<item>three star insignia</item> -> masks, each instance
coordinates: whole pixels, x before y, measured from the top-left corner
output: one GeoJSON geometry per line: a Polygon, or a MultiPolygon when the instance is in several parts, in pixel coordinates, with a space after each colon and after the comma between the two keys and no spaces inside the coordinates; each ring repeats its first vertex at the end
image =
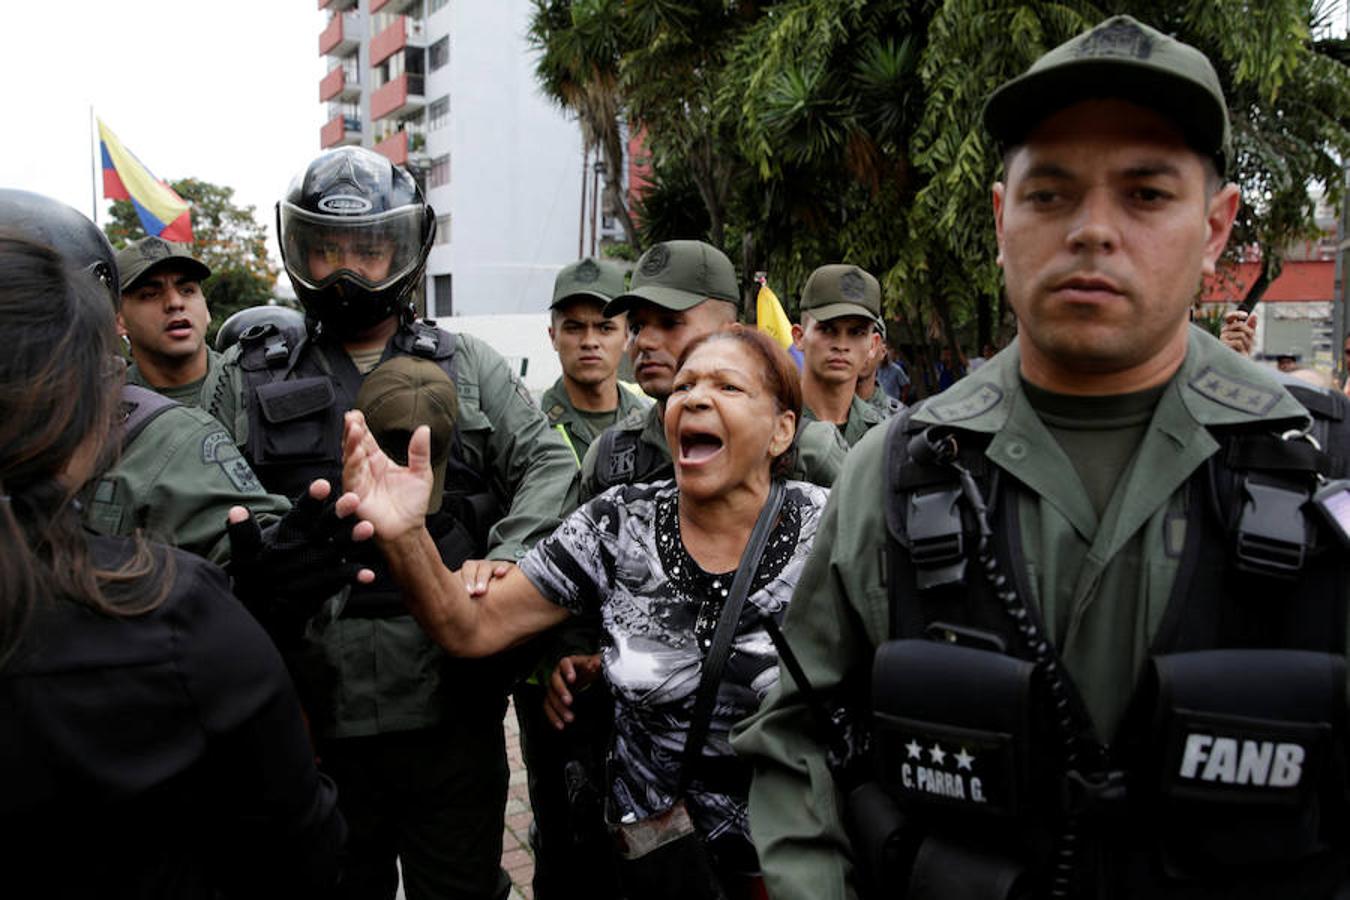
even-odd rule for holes
{"type": "Polygon", "coordinates": [[[937,405],[932,410],[932,415],[945,423],[971,419],[988,411],[998,405],[1003,399],[1003,391],[991,384],[984,384],[975,393],[963,399],[937,405]]]}
{"type": "Polygon", "coordinates": [[[1206,367],[1188,383],[1192,389],[1209,399],[1224,406],[1243,412],[1259,415],[1269,412],[1279,401],[1280,395],[1275,391],[1251,384],[1219,372],[1210,367],[1206,367]]]}

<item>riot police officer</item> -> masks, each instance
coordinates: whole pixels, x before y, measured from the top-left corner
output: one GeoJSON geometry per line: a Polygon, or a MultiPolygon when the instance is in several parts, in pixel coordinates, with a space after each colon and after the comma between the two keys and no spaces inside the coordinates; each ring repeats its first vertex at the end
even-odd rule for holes
{"type": "Polygon", "coordinates": [[[1344,427],[1313,445],[1307,412],[1269,375],[1188,323],[1189,302],[1222,253],[1238,208],[1228,114],[1217,73],[1202,52],[1121,15],[1052,50],[989,98],[983,120],[1006,154],[992,204],[1008,299],[1019,320],[1018,341],[952,388],[866,437],[849,455],[783,630],[800,666],[737,735],[736,748],[755,762],[751,825],[774,898],[848,897],[870,886],[893,897],[1332,897],[1346,885],[1345,670],[1347,555],[1343,525],[1331,509],[1346,497],[1344,427]],[[861,733],[870,736],[870,761],[854,768],[861,733]]]}
{"type": "MultiPolygon", "coordinates": [[[[575,503],[576,460],[497,353],[473,336],[451,334],[413,316],[413,302],[434,237],[435,217],[409,173],[370,150],[348,147],[324,152],[297,175],[276,210],[283,263],[306,313],[306,330],[252,329],[225,356],[223,389],[207,385],[213,411],[233,434],[267,488],[292,496],[315,476],[340,477],[342,414],[355,406],[364,378],[384,360],[408,355],[438,365],[453,383],[458,405],[438,513],[428,523],[447,564],[455,568],[470,557],[515,561],[575,503]]],[[[507,777],[502,719],[510,676],[501,661],[450,661],[404,611],[397,591],[383,575],[374,583],[338,595],[312,619],[292,665],[326,771],[339,783],[340,801],[351,828],[343,896],[394,897],[398,857],[407,897],[502,897],[510,886],[499,866],[507,777]]]]}

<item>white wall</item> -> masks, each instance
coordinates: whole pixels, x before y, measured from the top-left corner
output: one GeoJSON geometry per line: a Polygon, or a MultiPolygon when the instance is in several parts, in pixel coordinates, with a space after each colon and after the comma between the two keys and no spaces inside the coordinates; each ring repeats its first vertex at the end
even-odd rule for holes
{"type": "Polygon", "coordinates": [[[576,258],[582,157],[580,127],[545,99],[538,90],[533,73],[534,60],[525,38],[531,4],[526,0],[494,0],[490,2],[451,2],[428,21],[428,45],[450,30],[450,64],[427,77],[426,102],[450,92],[450,127],[428,134],[428,155],[433,158],[449,151],[452,161],[449,187],[430,190],[428,200],[440,212],[450,210],[452,241],[434,248],[428,265],[429,297],[435,274],[453,274],[453,310],[456,315],[531,313],[547,309],[556,270],[576,258]]]}

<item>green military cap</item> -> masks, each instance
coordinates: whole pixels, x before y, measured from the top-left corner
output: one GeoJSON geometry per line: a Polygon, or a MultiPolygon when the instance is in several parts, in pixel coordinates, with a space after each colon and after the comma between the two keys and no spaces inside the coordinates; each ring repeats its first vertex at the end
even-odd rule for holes
{"type": "Polygon", "coordinates": [[[612,300],[603,311],[607,317],[628,311],[637,301],[648,301],[665,308],[678,311],[687,310],[711,298],[733,303],[739,311],[741,299],[734,266],[724,253],[706,242],[691,240],[674,240],[656,244],[647,250],[638,261],[629,290],[612,300]]]}
{"type": "Polygon", "coordinates": [[[396,356],[380,364],[365,377],[356,399],[356,408],[363,412],[369,429],[387,455],[402,464],[406,464],[408,440],[419,425],[429,425],[431,432],[430,462],[434,478],[428,513],[437,513],[441,505],[446,467],[453,440],[458,411],[457,391],[453,382],[442,368],[429,360],[406,356],[396,356]]]}
{"type": "Polygon", "coordinates": [[[810,274],[802,291],[800,309],[802,313],[808,313],[817,321],[825,321],[846,316],[860,316],[876,322],[880,322],[881,289],[877,279],[857,266],[845,264],[832,264],[819,267],[810,274]]]}
{"type": "Polygon", "coordinates": [[[561,269],[555,278],[551,309],[570,300],[580,298],[591,298],[606,304],[624,291],[625,279],[623,270],[612,262],[590,258],[585,258],[561,269]]]}
{"type": "Polygon", "coordinates": [[[1041,56],[1024,74],[1000,86],[989,97],[983,110],[984,125],[1004,149],[1019,144],[1038,123],[1055,112],[1087,99],[1121,98],[1154,110],[1173,120],[1196,151],[1212,157],[1220,174],[1224,174],[1232,158],[1230,122],[1222,88],[1211,61],[1199,50],[1125,15],[1112,17],[1041,56]]]}
{"type": "Polygon", "coordinates": [[[178,263],[194,280],[203,281],[211,275],[211,269],[203,262],[192,255],[187,245],[168,241],[156,236],[149,236],[128,245],[116,254],[116,263],[120,278],[120,291],[125,292],[133,287],[142,277],[150,274],[155,268],[170,262],[178,263]]]}

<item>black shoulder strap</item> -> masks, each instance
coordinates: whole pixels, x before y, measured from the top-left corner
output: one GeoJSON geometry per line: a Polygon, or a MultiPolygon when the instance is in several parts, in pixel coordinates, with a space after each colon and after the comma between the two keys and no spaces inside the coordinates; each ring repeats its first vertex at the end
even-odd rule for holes
{"type": "Polygon", "coordinates": [[[137,385],[128,384],[123,386],[121,397],[121,415],[122,443],[124,447],[130,445],[151,421],[172,407],[180,405],[177,402],[154,391],[137,385]]]}
{"type": "Polygon", "coordinates": [[[715,701],[750,586],[771,532],[783,505],[785,493],[783,482],[776,478],[771,484],[769,493],[757,519],[736,571],[704,661],[683,755],[677,795],[682,797],[687,789],[707,735],[715,701]]]}
{"type": "Polygon", "coordinates": [[[640,438],[640,432],[612,426],[604,431],[597,439],[596,466],[593,478],[596,495],[613,486],[648,480],[649,472],[655,468],[640,438]]]}

